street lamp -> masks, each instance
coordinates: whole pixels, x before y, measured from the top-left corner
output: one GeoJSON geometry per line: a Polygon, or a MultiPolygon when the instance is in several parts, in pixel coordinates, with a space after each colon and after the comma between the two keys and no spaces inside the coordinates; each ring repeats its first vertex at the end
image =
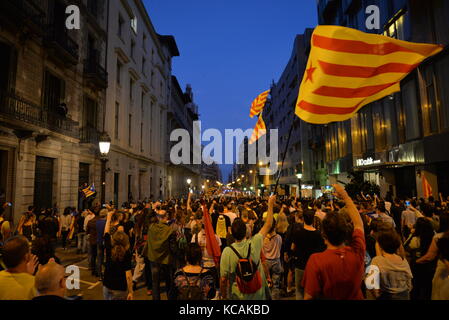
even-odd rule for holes
{"type": "Polygon", "coordinates": [[[299,199],[301,199],[301,180],[303,175],[301,174],[303,173],[297,173],[296,176],[298,180],[298,185],[299,195],[299,199]]]}
{"type": "Polygon", "coordinates": [[[111,139],[107,133],[103,132],[100,137],[99,140],[99,148],[101,156],[101,203],[104,205],[105,201],[106,171],[106,164],[108,161],[107,157],[109,153],[111,144],[111,139]]]}
{"type": "Polygon", "coordinates": [[[189,177],[186,181],[188,185],[188,192],[189,194],[191,190],[190,189],[190,185],[192,181],[189,177]]]}

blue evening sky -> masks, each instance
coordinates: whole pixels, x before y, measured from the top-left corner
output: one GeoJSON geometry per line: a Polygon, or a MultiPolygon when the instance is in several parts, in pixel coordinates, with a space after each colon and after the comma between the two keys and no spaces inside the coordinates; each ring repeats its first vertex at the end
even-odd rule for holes
{"type": "MultiPolygon", "coordinates": [[[[240,128],[244,130],[255,127],[256,119],[249,119],[250,103],[260,93],[269,89],[272,80],[277,81],[290,57],[295,35],[303,33],[305,28],[317,25],[317,0],[194,0],[190,1],[176,0],[143,0],[158,34],[169,34],[175,36],[181,55],[173,60],[173,73],[178,79],[183,89],[188,82],[192,85],[196,102],[199,106],[200,117],[203,129],[216,128],[224,133],[224,129],[233,129],[240,128]]],[[[225,182],[233,166],[222,165],[223,178],[225,182]]]]}

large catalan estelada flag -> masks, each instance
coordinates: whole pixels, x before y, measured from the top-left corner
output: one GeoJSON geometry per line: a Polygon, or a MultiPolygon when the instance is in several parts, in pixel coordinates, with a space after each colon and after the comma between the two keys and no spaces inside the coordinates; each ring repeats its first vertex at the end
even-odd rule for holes
{"type": "Polygon", "coordinates": [[[84,193],[84,194],[86,198],[88,198],[96,193],[95,187],[93,183],[91,185],[81,191],[84,193]]]}
{"type": "Polygon", "coordinates": [[[213,257],[216,266],[217,268],[220,264],[221,249],[217,241],[212,224],[211,216],[210,216],[207,208],[205,204],[203,202],[203,222],[206,235],[206,249],[209,255],[213,257]]]}
{"type": "Polygon", "coordinates": [[[365,33],[354,29],[336,26],[318,26],[313,33],[311,41],[311,50],[306,70],[301,85],[296,107],[296,115],[306,122],[317,124],[326,124],[332,122],[349,120],[363,106],[399,91],[400,91],[400,82],[425,59],[442,51],[442,46],[437,45],[413,43],[394,39],[381,35],[365,33]]]}
{"type": "Polygon", "coordinates": [[[258,115],[262,112],[264,108],[270,92],[270,90],[269,90],[260,94],[253,102],[251,106],[250,114],[250,118],[252,118],[257,115],[258,115]]]}
{"type": "Polygon", "coordinates": [[[426,199],[433,195],[433,191],[431,186],[424,174],[423,172],[422,177],[422,185],[424,198],[426,199]]]}
{"type": "Polygon", "coordinates": [[[260,116],[259,114],[259,118],[254,129],[251,137],[249,141],[249,144],[253,144],[255,142],[261,137],[266,134],[266,126],[264,121],[261,114],[260,116]]]}

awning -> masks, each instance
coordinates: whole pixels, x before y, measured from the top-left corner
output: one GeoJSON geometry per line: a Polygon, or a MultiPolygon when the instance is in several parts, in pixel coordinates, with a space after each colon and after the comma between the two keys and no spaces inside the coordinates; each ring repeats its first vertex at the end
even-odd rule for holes
{"type": "Polygon", "coordinates": [[[423,163],[417,162],[384,162],[382,163],[378,163],[370,165],[362,166],[357,166],[353,167],[354,171],[369,171],[383,169],[392,169],[404,167],[411,166],[423,165],[423,163]]]}

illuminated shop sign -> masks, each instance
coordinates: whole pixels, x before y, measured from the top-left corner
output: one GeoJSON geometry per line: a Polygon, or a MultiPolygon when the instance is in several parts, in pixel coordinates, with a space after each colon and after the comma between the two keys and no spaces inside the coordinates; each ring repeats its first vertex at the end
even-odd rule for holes
{"type": "Polygon", "coordinates": [[[301,185],[301,188],[304,190],[312,190],[313,188],[313,186],[311,185],[301,185]]]}
{"type": "Polygon", "coordinates": [[[381,160],[373,160],[373,158],[369,157],[371,158],[365,159],[357,159],[356,162],[357,166],[367,166],[375,164],[377,164],[381,163],[381,160]]]}

